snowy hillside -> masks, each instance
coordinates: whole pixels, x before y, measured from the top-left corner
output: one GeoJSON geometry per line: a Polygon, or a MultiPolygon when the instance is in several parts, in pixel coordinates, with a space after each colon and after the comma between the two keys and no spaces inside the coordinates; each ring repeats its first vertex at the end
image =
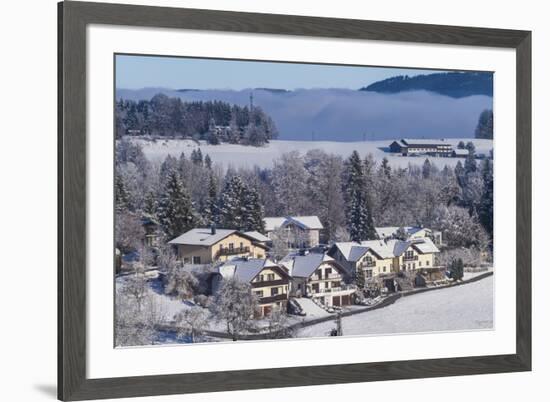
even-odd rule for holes
{"type": "MultiPolygon", "coordinates": [[[[391,165],[405,167],[410,163],[419,165],[423,163],[426,157],[404,157],[400,155],[388,153],[383,151],[389,144],[391,140],[377,141],[347,142],[315,141],[296,141],[274,140],[264,147],[255,147],[232,144],[211,145],[201,142],[200,146],[192,140],[158,140],[154,142],[147,140],[134,138],[133,141],[141,145],[146,156],[152,161],[161,161],[169,154],[178,157],[182,152],[188,155],[195,149],[200,147],[203,154],[209,154],[213,161],[224,166],[243,167],[248,166],[271,167],[273,161],[284,153],[296,150],[303,154],[312,149],[320,149],[346,158],[356,149],[363,157],[370,153],[378,160],[387,157],[391,165]]],[[[488,153],[493,147],[493,141],[480,139],[462,139],[464,142],[471,141],[475,144],[477,152],[488,153]]],[[[460,158],[428,157],[432,162],[440,168],[446,165],[454,166],[460,158]]],[[[455,147],[461,139],[449,139],[446,141],[455,147]]]]}
{"type": "MultiPolygon", "coordinates": [[[[377,310],[342,318],[343,335],[388,334],[441,331],[493,329],[493,275],[477,282],[456,287],[432,291],[399,299],[393,305],[377,310]]],[[[330,321],[302,329],[299,333],[298,337],[312,337],[325,336],[335,325],[334,321],[330,321]]]]}

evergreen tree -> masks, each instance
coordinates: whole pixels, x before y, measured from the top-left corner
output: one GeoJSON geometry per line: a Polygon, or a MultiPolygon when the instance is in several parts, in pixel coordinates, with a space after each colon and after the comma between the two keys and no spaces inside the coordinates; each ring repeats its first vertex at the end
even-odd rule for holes
{"type": "Polygon", "coordinates": [[[259,195],[256,189],[251,187],[245,187],[243,194],[242,207],[243,205],[243,226],[241,229],[245,231],[253,231],[264,232],[264,210],[262,204],[261,204],[259,195]]]}
{"type": "Polygon", "coordinates": [[[123,179],[120,174],[115,174],[115,206],[116,210],[121,211],[129,209],[130,205],[130,198],[123,179]]]}
{"type": "Polygon", "coordinates": [[[158,204],[155,193],[152,191],[148,191],[145,197],[144,201],[143,212],[152,217],[155,217],[157,213],[158,204]]]}
{"type": "Polygon", "coordinates": [[[389,179],[390,177],[391,179],[391,167],[387,158],[385,157],[384,157],[381,164],[380,169],[381,173],[389,179]]]}
{"type": "Polygon", "coordinates": [[[159,208],[159,214],[160,222],[163,226],[167,235],[171,238],[175,238],[193,228],[196,220],[189,194],[182,182],[179,174],[176,170],[172,170],[169,174],[164,191],[164,196],[161,201],[159,208]]]}
{"type": "Polygon", "coordinates": [[[475,137],[478,138],[489,139],[493,139],[493,110],[484,110],[480,115],[477,126],[475,132],[475,137]]]}
{"type": "Polygon", "coordinates": [[[467,144],[467,148],[469,152],[467,157],[466,157],[464,166],[466,174],[475,173],[477,169],[477,163],[475,157],[475,147],[471,142],[467,143],[473,145],[469,149],[467,144]]]}
{"type": "Polygon", "coordinates": [[[376,238],[375,231],[367,195],[365,177],[361,160],[357,151],[354,151],[349,159],[347,163],[346,202],[346,214],[348,230],[352,241],[359,241],[376,238]]]}
{"type": "Polygon", "coordinates": [[[458,149],[465,149],[465,145],[464,141],[460,141],[457,146],[458,149]]]}
{"type": "Polygon", "coordinates": [[[430,162],[429,159],[426,158],[424,163],[422,167],[422,176],[424,179],[428,179],[430,176],[432,167],[430,162]]]}
{"type": "Polygon", "coordinates": [[[207,154],[204,159],[204,164],[207,169],[211,170],[212,168],[212,161],[209,155],[207,154]]]}
{"type": "Polygon", "coordinates": [[[458,184],[461,188],[465,187],[466,183],[466,173],[461,161],[458,161],[455,168],[455,174],[458,184]]]}
{"type": "Polygon", "coordinates": [[[455,281],[460,280],[463,278],[464,272],[464,267],[463,260],[460,258],[456,259],[453,259],[451,263],[450,270],[450,277],[455,281]]]}
{"type": "Polygon", "coordinates": [[[208,197],[205,208],[202,213],[203,221],[210,226],[215,225],[216,223],[216,215],[217,209],[216,211],[217,195],[217,186],[215,177],[211,174],[209,178],[208,187],[208,197]]]}
{"type": "Polygon", "coordinates": [[[244,221],[245,206],[243,204],[245,190],[245,186],[240,176],[236,175],[227,180],[219,200],[218,213],[218,220],[221,227],[229,229],[240,229],[245,226],[244,221]]]}
{"type": "Polygon", "coordinates": [[[493,167],[491,161],[486,158],[483,163],[482,170],[483,184],[484,182],[483,192],[478,211],[479,220],[481,224],[487,232],[491,241],[493,237],[493,207],[494,203],[493,196],[493,183],[494,179],[493,174],[493,167]]]}
{"type": "Polygon", "coordinates": [[[357,287],[360,291],[364,289],[366,280],[365,277],[365,273],[362,267],[358,267],[356,270],[356,283],[357,287]]]}
{"type": "Polygon", "coordinates": [[[197,149],[192,151],[191,156],[191,160],[195,165],[202,166],[203,164],[203,159],[202,152],[200,148],[197,149]]]}

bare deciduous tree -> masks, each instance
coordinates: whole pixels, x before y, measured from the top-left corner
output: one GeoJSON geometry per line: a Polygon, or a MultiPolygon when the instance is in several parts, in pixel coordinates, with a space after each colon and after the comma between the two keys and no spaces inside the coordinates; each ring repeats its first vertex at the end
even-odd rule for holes
{"type": "Polygon", "coordinates": [[[204,330],[208,328],[209,322],[209,315],[208,311],[199,306],[195,306],[186,309],[180,312],[174,317],[176,325],[178,326],[178,337],[182,338],[188,336],[190,337],[191,343],[195,343],[204,334],[204,330]]]}
{"type": "Polygon", "coordinates": [[[224,322],[226,325],[226,330],[233,340],[238,340],[239,336],[248,330],[254,328],[254,314],[258,306],[257,296],[252,293],[249,284],[238,281],[237,279],[232,278],[224,280],[211,306],[211,310],[215,318],[219,322],[224,322]]]}

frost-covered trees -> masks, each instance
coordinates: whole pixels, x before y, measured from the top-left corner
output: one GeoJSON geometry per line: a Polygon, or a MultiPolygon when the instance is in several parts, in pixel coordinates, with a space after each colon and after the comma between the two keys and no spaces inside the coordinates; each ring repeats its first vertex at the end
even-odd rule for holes
{"type": "Polygon", "coordinates": [[[168,173],[167,182],[165,186],[164,193],[159,206],[159,215],[160,221],[163,226],[168,237],[174,238],[193,228],[196,218],[188,191],[182,182],[179,173],[173,170],[168,173]]]}
{"type": "Polygon", "coordinates": [[[258,306],[257,296],[252,293],[250,285],[239,281],[236,279],[232,278],[224,280],[211,306],[211,310],[216,320],[225,324],[227,334],[231,336],[234,341],[239,339],[240,335],[254,327],[254,314],[258,306]]]}
{"type": "Polygon", "coordinates": [[[479,249],[485,249],[487,245],[487,236],[479,222],[476,215],[470,215],[467,209],[456,206],[445,207],[440,205],[435,211],[434,224],[434,228],[442,231],[446,244],[451,247],[475,247],[479,249]]]}
{"type": "Polygon", "coordinates": [[[310,200],[310,208],[307,212],[318,216],[323,224],[328,239],[334,239],[338,228],[345,226],[344,202],[342,188],[342,180],[343,162],[341,158],[333,155],[329,155],[320,150],[311,150],[305,156],[304,164],[308,173],[307,186],[307,194],[310,200]]]}
{"type": "Polygon", "coordinates": [[[267,326],[266,330],[268,339],[278,339],[291,338],[295,336],[295,330],[291,326],[290,321],[286,312],[278,309],[271,312],[267,317],[267,326]]]}
{"type": "Polygon", "coordinates": [[[228,178],[221,194],[217,209],[217,220],[221,227],[249,231],[254,230],[262,232],[264,225],[263,219],[264,215],[263,205],[260,201],[259,195],[256,189],[250,186],[246,185],[240,176],[235,175],[228,178]]]}
{"type": "Polygon", "coordinates": [[[164,273],[163,281],[164,283],[164,293],[168,295],[176,297],[183,300],[192,298],[198,286],[199,282],[197,278],[189,269],[182,264],[177,262],[174,256],[165,250],[159,258],[159,267],[164,273]]]}
{"type": "Polygon", "coordinates": [[[350,238],[354,241],[361,241],[376,238],[369,195],[367,192],[365,177],[362,162],[358,154],[355,150],[347,161],[346,172],[346,211],[347,227],[350,234],[350,238]]]}
{"type": "Polygon", "coordinates": [[[145,236],[145,232],[140,218],[133,213],[129,212],[126,209],[121,211],[117,211],[115,215],[115,246],[124,254],[134,251],[137,251],[143,243],[145,236]]]}
{"type": "Polygon", "coordinates": [[[205,330],[209,327],[209,316],[208,311],[201,307],[197,306],[192,306],[194,307],[187,308],[178,313],[174,318],[175,324],[178,329],[178,337],[181,338],[189,337],[190,343],[200,342],[205,330]]]}
{"type": "Polygon", "coordinates": [[[136,273],[124,278],[124,282],[117,288],[115,296],[115,344],[118,346],[131,346],[151,344],[155,343],[157,336],[157,328],[165,322],[166,317],[164,309],[151,292],[148,287],[146,279],[142,273],[136,273]]]}
{"type": "Polygon", "coordinates": [[[310,203],[307,194],[307,188],[308,174],[304,166],[304,160],[297,150],[284,154],[278,159],[274,161],[272,172],[273,201],[277,203],[277,207],[280,216],[301,215],[305,213],[310,207],[310,203]]]}
{"type": "Polygon", "coordinates": [[[116,138],[122,138],[126,135],[149,135],[165,137],[191,138],[205,140],[214,145],[224,141],[244,144],[261,146],[278,135],[277,129],[272,119],[259,107],[248,108],[219,101],[203,101],[184,102],[178,97],[172,98],[160,93],[154,96],[150,101],[142,100],[138,102],[120,99],[115,104],[116,138]]]}

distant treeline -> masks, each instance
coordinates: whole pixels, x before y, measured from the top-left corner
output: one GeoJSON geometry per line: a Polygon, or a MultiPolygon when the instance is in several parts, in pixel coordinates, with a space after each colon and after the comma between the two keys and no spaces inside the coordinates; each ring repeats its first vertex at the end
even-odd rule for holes
{"type": "Polygon", "coordinates": [[[376,82],[366,87],[361,88],[362,91],[369,91],[383,93],[396,93],[405,91],[420,90],[430,91],[455,98],[477,95],[493,96],[493,78],[491,73],[465,72],[453,72],[449,73],[438,73],[414,76],[397,76],[376,82]]]}
{"type": "Polygon", "coordinates": [[[179,97],[172,98],[162,94],[156,94],[150,101],[144,100],[137,101],[120,99],[116,101],[115,113],[117,138],[121,138],[125,135],[135,136],[148,135],[152,136],[190,138],[197,140],[205,140],[212,144],[223,142],[259,146],[278,136],[278,131],[272,119],[258,106],[248,107],[243,107],[220,101],[203,101],[183,102],[179,97]]]}

